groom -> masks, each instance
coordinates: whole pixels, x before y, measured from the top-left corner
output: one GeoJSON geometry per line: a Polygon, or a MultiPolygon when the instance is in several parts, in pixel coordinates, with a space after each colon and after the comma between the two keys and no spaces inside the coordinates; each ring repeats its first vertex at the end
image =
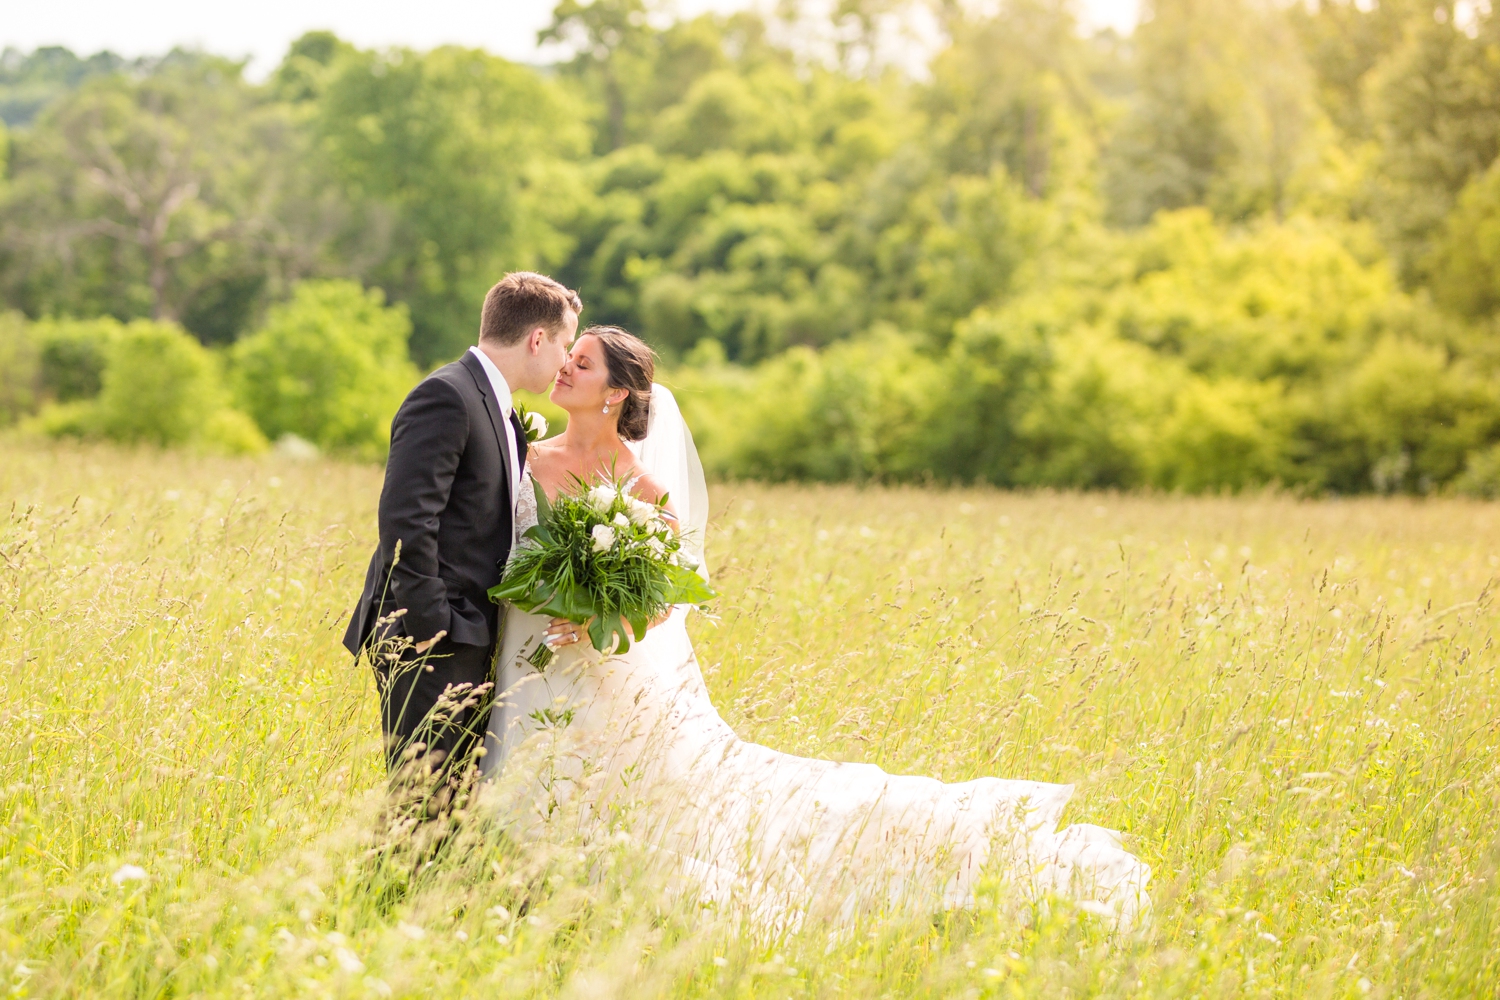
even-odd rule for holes
{"type": "Polygon", "coordinates": [[[378,509],[379,542],[343,641],[354,656],[368,652],[377,674],[388,767],[393,775],[410,764],[416,772],[429,768],[451,781],[474,751],[487,714],[492,654],[498,631],[498,609],[486,592],[499,581],[513,542],[514,511],[527,449],[526,437],[512,405],[512,388],[544,393],[567,358],[582,307],[577,293],[540,274],[516,271],[490,288],[483,306],[478,343],[459,360],[436,370],[411,391],[393,419],[389,457],[378,509]]]}

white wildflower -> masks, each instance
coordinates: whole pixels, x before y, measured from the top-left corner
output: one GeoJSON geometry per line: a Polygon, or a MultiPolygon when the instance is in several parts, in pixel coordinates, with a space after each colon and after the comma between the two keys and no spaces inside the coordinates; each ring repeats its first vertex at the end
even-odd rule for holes
{"type": "Polygon", "coordinates": [[[613,528],[603,524],[594,526],[591,533],[593,541],[593,551],[597,553],[607,552],[615,543],[615,532],[613,528]]]}
{"type": "Polygon", "coordinates": [[[337,947],[334,952],[335,959],[343,970],[351,974],[358,974],[365,971],[365,966],[355,953],[344,947],[337,947]]]}
{"type": "Polygon", "coordinates": [[[529,440],[539,440],[546,436],[549,427],[548,422],[540,412],[528,411],[525,416],[525,429],[529,440]]]}
{"type": "Polygon", "coordinates": [[[404,936],[414,941],[419,941],[425,938],[426,932],[422,927],[402,921],[397,924],[396,930],[404,936]]]}
{"type": "Polygon", "coordinates": [[[147,873],[142,867],[131,864],[123,864],[109,877],[115,885],[121,885],[128,881],[141,881],[147,879],[147,873]]]}
{"type": "Polygon", "coordinates": [[[627,518],[625,514],[617,512],[612,519],[613,524],[623,529],[628,529],[632,522],[627,518]]]}

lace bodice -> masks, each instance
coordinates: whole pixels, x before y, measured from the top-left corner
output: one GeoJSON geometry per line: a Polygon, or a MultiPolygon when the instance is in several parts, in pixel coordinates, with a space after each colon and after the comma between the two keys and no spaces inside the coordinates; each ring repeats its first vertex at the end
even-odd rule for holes
{"type": "Polygon", "coordinates": [[[534,489],[534,481],[528,470],[524,470],[521,479],[521,486],[516,501],[514,518],[515,532],[515,541],[519,541],[524,532],[539,523],[539,518],[534,489]]]}

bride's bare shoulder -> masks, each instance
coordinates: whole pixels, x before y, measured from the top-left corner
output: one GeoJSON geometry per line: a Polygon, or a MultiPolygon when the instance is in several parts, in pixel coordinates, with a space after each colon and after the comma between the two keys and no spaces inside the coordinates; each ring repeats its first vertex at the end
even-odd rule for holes
{"type": "Polygon", "coordinates": [[[631,491],[637,498],[653,504],[660,503],[665,496],[667,500],[666,509],[675,516],[675,511],[663,485],[655,477],[641,470],[634,480],[631,491]]]}

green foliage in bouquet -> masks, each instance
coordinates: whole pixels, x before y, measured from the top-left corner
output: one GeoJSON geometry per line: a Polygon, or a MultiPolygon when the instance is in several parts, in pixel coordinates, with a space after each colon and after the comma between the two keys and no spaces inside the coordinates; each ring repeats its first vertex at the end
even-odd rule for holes
{"type": "Polygon", "coordinates": [[[586,624],[595,649],[619,653],[629,649],[631,638],[643,639],[649,623],[677,604],[702,604],[717,595],[697,573],[695,563],[682,548],[681,540],[661,513],[667,498],[654,505],[631,496],[622,483],[610,482],[590,488],[575,477],[576,488],[549,502],[541,485],[534,483],[539,523],[527,531],[500,584],[489,590],[491,600],[505,600],[530,613],[542,614],[586,624]]]}

